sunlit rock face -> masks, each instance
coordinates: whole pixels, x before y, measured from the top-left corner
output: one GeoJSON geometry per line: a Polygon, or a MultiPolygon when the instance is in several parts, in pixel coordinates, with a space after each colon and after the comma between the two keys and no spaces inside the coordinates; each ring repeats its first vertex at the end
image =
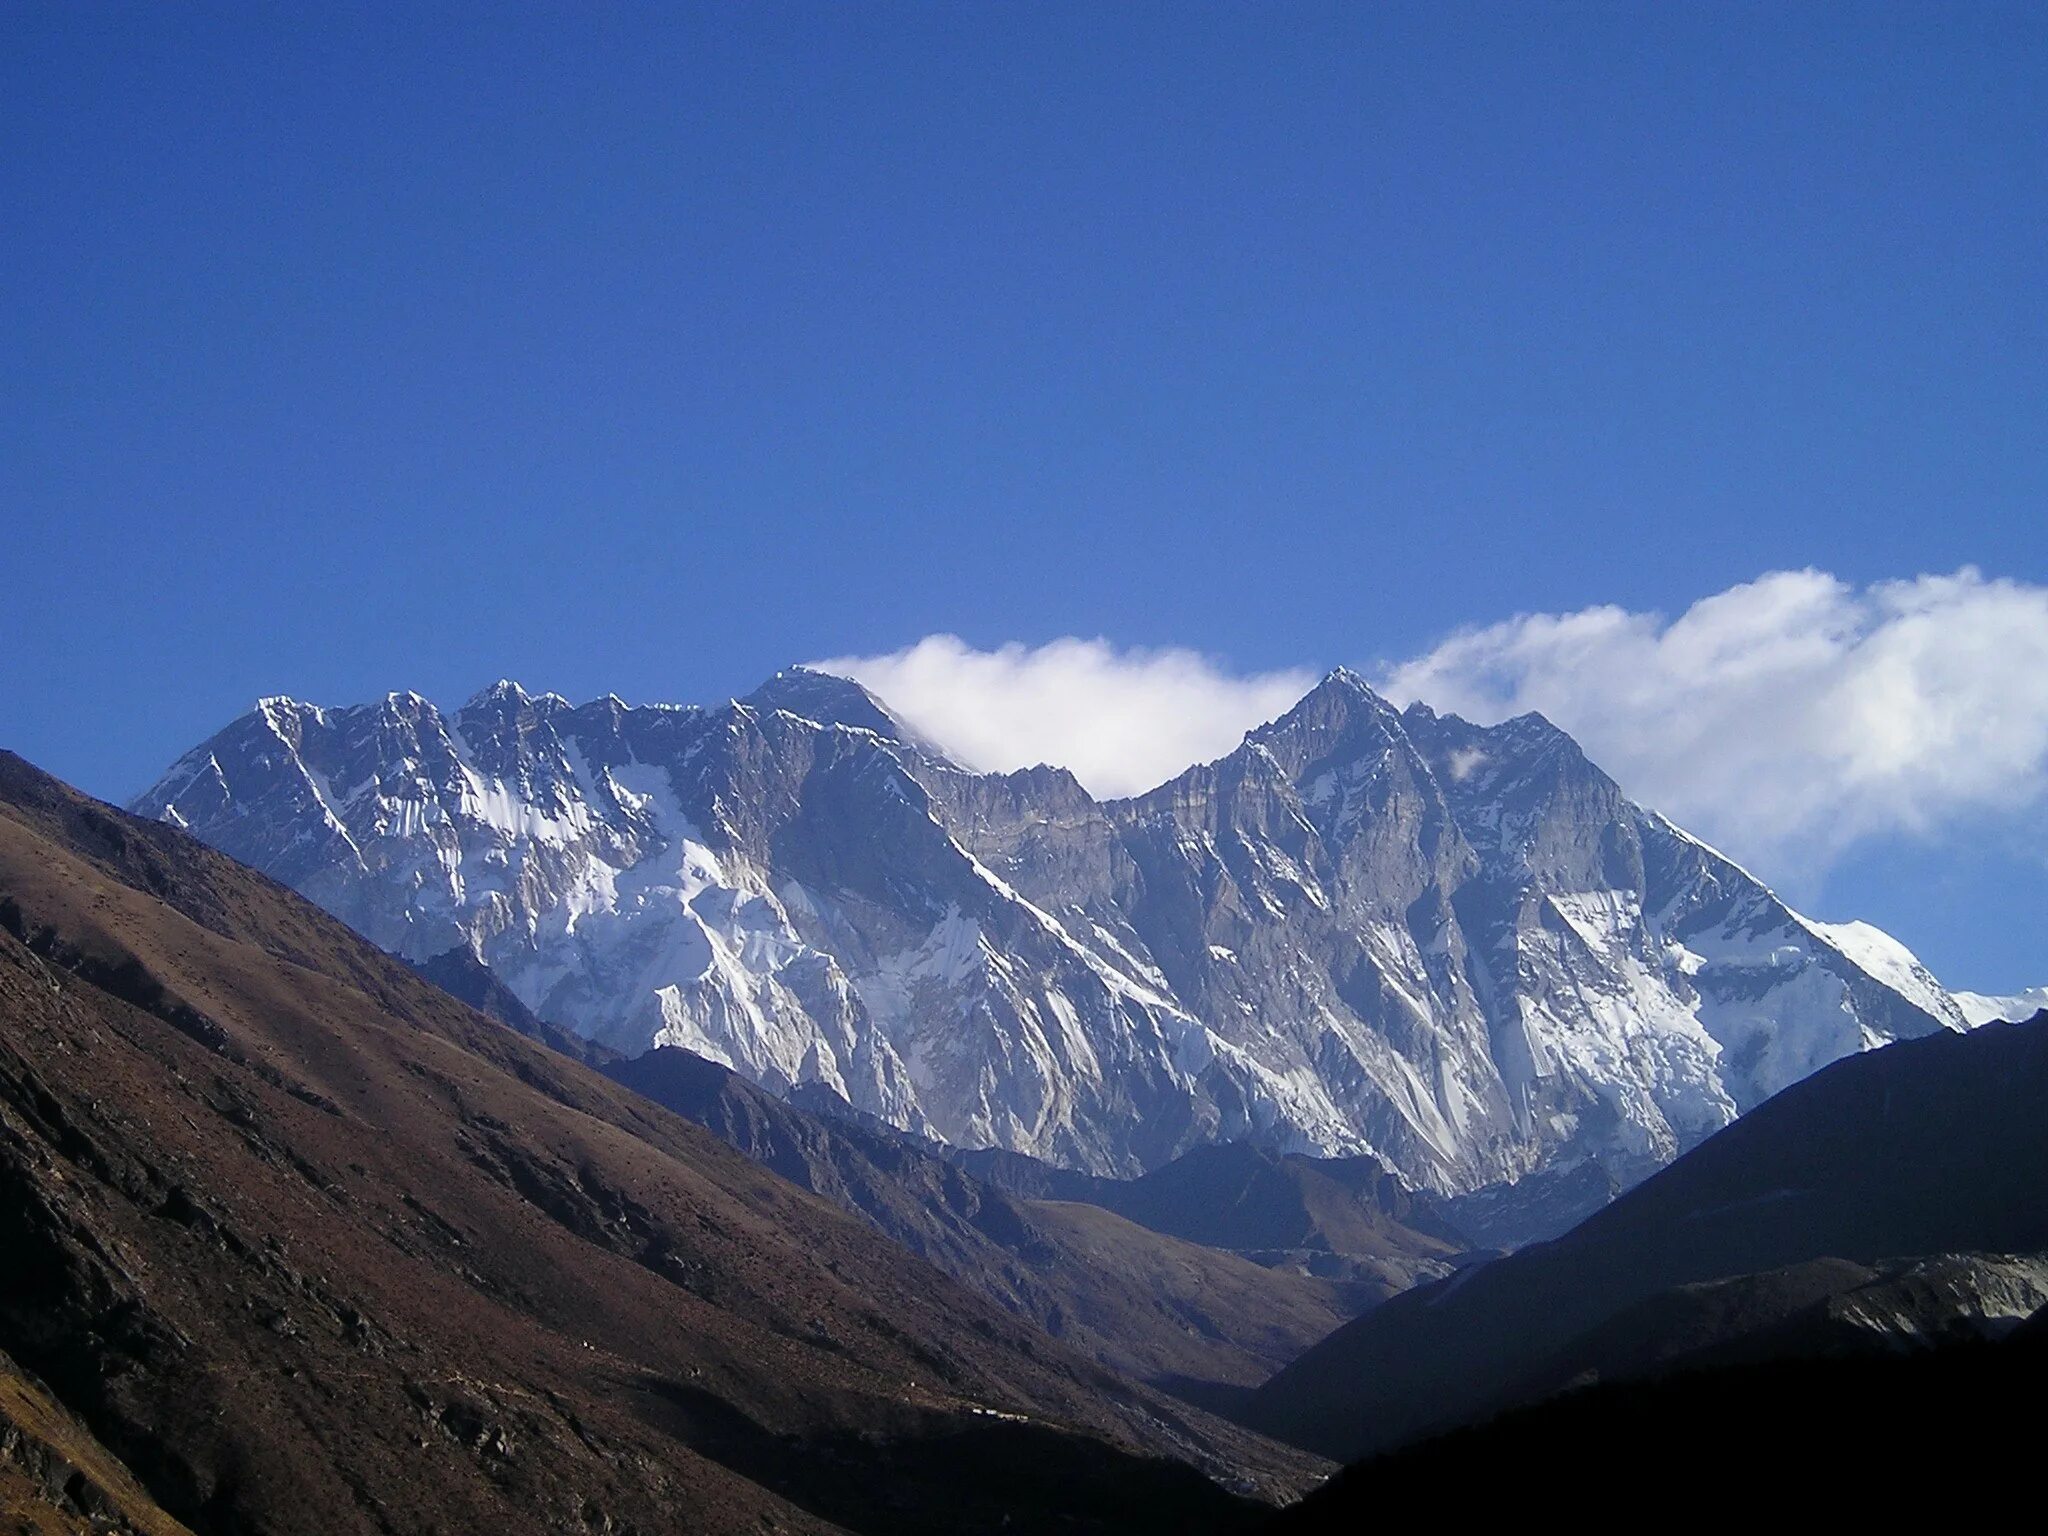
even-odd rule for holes
{"type": "Polygon", "coordinates": [[[953,764],[853,683],[796,669],[719,708],[583,704],[501,683],[447,716],[414,694],[341,710],[271,699],[181,760],[133,808],[170,819],[311,897],[388,949],[418,960],[466,945],[540,1015],[626,1051],[682,1045],[776,1090],[823,1089],[890,1124],[962,1146],[998,1146],[1103,1174],[1137,1174],[1202,1143],[1240,1139],[1331,1155],[1374,1153],[1414,1185],[1454,1192],[1590,1159],[1631,1180],[1830,1060],[1895,1039],[1964,1025],[1955,1005],[1903,947],[1868,926],[1810,923],[1727,859],[1627,799],[1566,735],[1535,715],[1484,728],[1416,706],[1397,712],[1354,675],[1338,671],[1228,756],[1134,799],[1100,802],[1059,768],[984,775],[953,764]]]}

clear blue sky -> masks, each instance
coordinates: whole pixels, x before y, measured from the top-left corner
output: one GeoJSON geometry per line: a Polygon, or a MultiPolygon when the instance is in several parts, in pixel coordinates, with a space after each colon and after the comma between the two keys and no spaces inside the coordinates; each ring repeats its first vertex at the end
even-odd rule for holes
{"type": "MultiPolygon", "coordinates": [[[[119,798],[264,692],[348,702],[405,686],[451,700],[504,673],[578,697],[721,698],[794,658],[892,648],[939,630],[985,645],[1074,633],[1206,649],[1245,669],[1406,656],[1458,624],[1602,602],[1669,611],[1767,569],[1819,565],[1855,583],[1977,563],[1996,576],[2048,580],[2048,11],[2037,5],[476,6],[23,4],[0,11],[0,568],[5,570],[0,740],[95,792],[119,798]]],[[[1845,864],[1824,904],[1890,924],[1959,983],[2032,981],[2048,887],[2037,860],[1885,846],[1845,864]],[[2026,933],[1968,915],[2013,879],[2034,911],[2026,933]]]]}

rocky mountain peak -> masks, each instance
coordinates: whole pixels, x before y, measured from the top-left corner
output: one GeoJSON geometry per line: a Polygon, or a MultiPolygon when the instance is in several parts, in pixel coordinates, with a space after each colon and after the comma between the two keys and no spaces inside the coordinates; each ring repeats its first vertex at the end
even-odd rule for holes
{"type": "Polygon", "coordinates": [[[1255,731],[1253,735],[1278,734],[1293,729],[1344,728],[1359,720],[1383,722],[1395,716],[1392,706],[1358,673],[1342,667],[1331,670],[1291,709],[1274,722],[1255,731]]]}
{"type": "Polygon", "coordinates": [[[403,711],[296,708],[296,745],[263,722],[239,722],[184,759],[138,803],[298,888],[389,949],[419,960],[459,946],[477,955],[537,1015],[618,1049],[682,1045],[777,1091],[834,1096],[891,1124],[961,1146],[1007,1148],[1101,1174],[1138,1174],[1212,1141],[1378,1159],[1410,1183],[1453,1192],[1592,1157],[1621,1178],[1637,1178],[1808,1070],[1871,1044],[1961,1022],[1897,947],[1801,919],[1742,871],[1628,801],[1561,730],[1532,715],[1487,728],[1417,708],[1399,713],[1355,673],[1338,670],[1228,756],[1134,800],[1098,802],[1064,769],[981,775],[947,761],[856,682],[798,667],[714,710],[537,699],[503,683],[444,721],[423,699],[403,711]]]}
{"type": "Polygon", "coordinates": [[[458,714],[495,708],[523,706],[530,697],[521,684],[512,679],[502,678],[477,692],[465,702],[458,714]]]}
{"type": "Polygon", "coordinates": [[[907,735],[899,721],[864,687],[850,679],[801,667],[793,667],[779,671],[740,701],[757,712],[783,711],[826,725],[840,725],[869,731],[892,741],[907,735]]]}
{"type": "Polygon", "coordinates": [[[1359,675],[1341,667],[1331,672],[1285,714],[1247,734],[1246,745],[1263,747],[1297,780],[1310,775],[1312,764],[1325,769],[1381,752],[1398,742],[1402,734],[1399,714],[1359,675]]]}

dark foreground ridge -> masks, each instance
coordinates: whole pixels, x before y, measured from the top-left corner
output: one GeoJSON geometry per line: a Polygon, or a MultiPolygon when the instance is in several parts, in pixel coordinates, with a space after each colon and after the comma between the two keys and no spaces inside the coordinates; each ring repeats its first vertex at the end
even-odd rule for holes
{"type": "Polygon", "coordinates": [[[6,1498],[30,1513],[105,1508],[109,1529],[202,1532],[1122,1531],[1226,1529],[1252,1507],[1203,1472],[1255,1498],[1282,1499],[1314,1480],[1316,1464],[1125,1381],[1055,1342],[674,1115],[454,1000],[291,893],[168,827],[130,819],[0,753],[0,1296],[0,1373],[6,1498]]]}
{"type": "Polygon", "coordinates": [[[1937,1341],[1956,1332],[1987,1334],[2038,1308],[2048,1291],[2048,1124],[2048,1017],[1905,1042],[1837,1063],[1780,1094],[1561,1237],[1403,1295],[1336,1332],[1256,1393],[1247,1422],[1343,1459],[1396,1449],[1428,1434],[1472,1423],[1591,1374],[1602,1379],[1679,1368],[1681,1355],[1937,1341]]]}
{"type": "Polygon", "coordinates": [[[1454,1508],[1461,1520],[1526,1519],[1532,1508],[1569,1509],[1568,1487],[1605,1510],[1694,1511],[1680,1526],[1715,1517],[1847,1527],[1894,1528],[1905,1509],[1940,1509],[1950,1520],[1993,1508],[2038,1456],[2048,1351],[2037,1338],[2015,1336],[2010,1342],[1958,1344],[1917,1355],[1782,1361],[1581,1390],[1351,1467],[1265,1528],[1273,1536],[1357,1532],[1454,1508]]]}

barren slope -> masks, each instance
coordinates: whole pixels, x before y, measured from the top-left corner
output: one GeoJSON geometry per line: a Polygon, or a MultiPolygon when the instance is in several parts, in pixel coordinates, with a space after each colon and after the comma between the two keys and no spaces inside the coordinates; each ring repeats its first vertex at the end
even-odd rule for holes
{"type": "Polygon", "coordinates": [[[1230,1518],[1230,1501],[1184,1467],[1143,1457],[1171,1452],[1269,1490],[1299,1485],[1306,1463],[1119,1382],[671,1114],[453,1001],[295,896],[168,828],[133,821],[0,754],[0,1246],[13,1257],[0,1284],[0,1343],[122,1460],[161,1506],[199,1531],[818,1529],[977,1530],[1014,1511],[1027,1529],[1182,1527],[1230,1518]]]}

